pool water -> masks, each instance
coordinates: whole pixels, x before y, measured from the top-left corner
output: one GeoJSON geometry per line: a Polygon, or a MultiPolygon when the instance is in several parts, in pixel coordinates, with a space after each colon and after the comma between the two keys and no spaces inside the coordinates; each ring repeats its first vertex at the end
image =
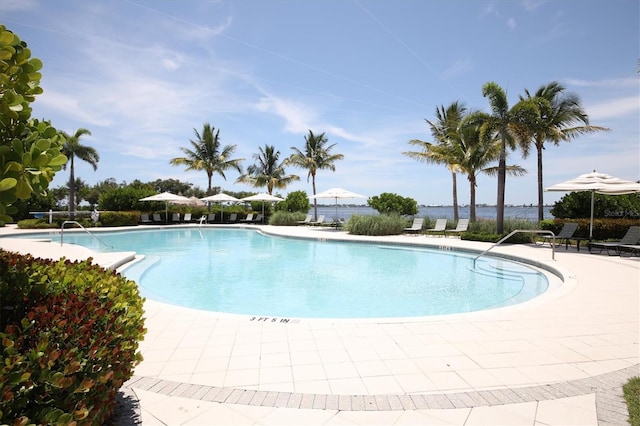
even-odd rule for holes
{"type": "MultiPolygon", "coordinates": [[[[133,251],[146,256],[143,261],[124,270],[125,276],[138,282],[143,296],[150,299],[203,310],[279,318],[379,318],[425,316],[476,311],[524,302],[544,292],[549,284],[544,274],[526,265],[488,256],[480,257],[474,271],[472,254],[407,246],[344,242],[328,242],[266,236],[254,230],[222,229],[175,228],[171,229],[99,233],[99,239],[117,251],[133,251]]],[[[63,241],[89,247],[97,251],[106,251],[103,244],[86,234],[65,233],[63,241]]]]}

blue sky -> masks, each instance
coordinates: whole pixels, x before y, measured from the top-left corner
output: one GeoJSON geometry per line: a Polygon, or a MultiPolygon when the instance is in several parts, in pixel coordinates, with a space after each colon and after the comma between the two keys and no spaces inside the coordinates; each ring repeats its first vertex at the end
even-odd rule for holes
{"type": "MultiPolygon", "coordinates": [[[[90,184],[113,177],[117,182],[176,178],[207,189],[205,172],[189,172],[168,163],[207,121],[220,131],[222,145],[237,144],[236,158],[245,158],[244,167],[252,164],[259,147],[274,145],[285,159],[292,146],[302,147],[308,130],[325,134],[345,160],[336,162],[337,171],[319,171],[317,178],[318,191],[338,186],[368,196],[391,192],[416,199],[420,204],[451,204],[451,175],[444,167],[416,162],[400,153],[413,149],[407,142],[412,139],[432,140],[425,119],[433,119],[436,107],[459,99],[471,109],[488,111],[488,103],[481,93],[482,84],[493,80],[506,90],[511,104],[515,104],[525,88],[532,92],[555,79],[580,96],[592,124],[609,127],[611,132],[588,135],[557,147],[549,145],[544,153],[544,185],[548,186],[595,170],[631,180],[640,180],[640,33],[640,3],[636,0],[493,1],[371,0],[168,1],[4,0],[0,3],[0,21],[27,42],[34,55],[44,62],[42,85],[44,92],[33,105],[35,118],[49,118],[57,128],[71,133],[83,126],[93,133],[82,142],[97,149],[101,157],[97,172],[79,161],[75,175],[90,184]]],[[[516,151],[507,160],[530,171],[525,177],[507,179],[506,202],[512,204],[537,203],[535,154],[524,160],[516,151]]],[[[480,176],[476,202],[496,204],[496,178],[480,176]]],[[[216,174],[212,183],[229,191],[260,190],[234,183],[239,174],[229,170],[226,181],[216,174]]],[[[301,190],[313,192],[304,170],[289,168],[302,179],[279,193],[301,190]]],[[[465,176],[458,176],[459,203],[469,203],[469,187],[465,176]]],[[[65,185],[69,171],[60,171],[51,186],[65,185]]],[[[545,193],[545,203],[559,200],[563,193],[545,193]]]]}

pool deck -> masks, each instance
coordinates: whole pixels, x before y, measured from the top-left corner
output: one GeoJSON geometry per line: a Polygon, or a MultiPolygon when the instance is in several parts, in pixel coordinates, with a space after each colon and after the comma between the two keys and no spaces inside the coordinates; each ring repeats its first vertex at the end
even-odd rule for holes
{"type": "MultiPolygon", "coordinates": [[[[533,260],[536,264],[554,269],[565,281],[535,300],[507,308],[457,315],[396,319],[341,320],[292,318],[261,318],[193,310],[146,300],[145,305],[147,334],[140,347],[144,359],[123,389],[139,400],[138,416],[127,424],[153,425],[278,424],[436,424],[459,425],[501,424],[546,425],[625,425],[628,417],[620,386],[633,376],[640,376],[640,257],[622,257],[558,248],[553,261],[549,245],[502,245],[491,252],[533,260]]],[[[270,234],[326,240],[337,239],[424,245],[446,250],[451,248],[482,251],[490,244],[464,241],[457,238],[415,236],[357,237],[332,229],[313,227],[257,227],[270,234]]],[[[80,259],[93,256],[94,262],[113,269],[132,259],[132,252],[112,254],[91,253],[75,246],[11,239],[16,227],[0,227],[0,248],[42,257],[80,259]]]]}

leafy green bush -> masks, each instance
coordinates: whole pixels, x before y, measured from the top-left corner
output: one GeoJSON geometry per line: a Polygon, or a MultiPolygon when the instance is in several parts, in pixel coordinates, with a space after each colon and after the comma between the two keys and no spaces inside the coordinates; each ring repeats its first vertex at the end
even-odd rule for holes
{"type": "Polygon", "coordinates": [[[307,193],[304,191],[300,190],[298,191],[294,191],[289,193],[284,201],[280,202],[275,205],[275,210],[278,211],[297,212],[301,212],[305,214],[309,211],[311,207],[307,193]]]}
{"type": "Polygon", "coordinates": [[[355,215],[351,216],[343,228],[351,234],[358,235],[380,236],[381,235],[395,235],[402,234],[407,225],[406,220],[398,215],[382,214],[384,215],[355,215]]]}
{"type": "Polygon", "coordinates": [[[383,193],[378,196],[374,196],[367,200],[368,205],[382,214],[414,215],[418,213],[418,209],[416,200],[407,197],[403,197],[397,194],[391,193],[383,193]]]}
{"type": "Polygon", "coordinates": [[[165,203],[160,201],[156,202],[140,201],[138,200],[157,193],[152,189],[146,188],[124,187],[118,187],[107,191],[100,195],[99,200],[99,209],[109,211],[130,211],[135,210],[140,211],[165,209],[165,203]]]}
{"type": "Polygon", "coordinates": [[[25,219],[17,222],[18,229],[45,229],[58,228],[58,224],[56,222],[49,224],[47,219],[25,219]]]}
{"type": "Polygon", "coordinates": [[[629,414],[629,424],[632,426],[640,426],[640,377],[636,376],[630,379],[623,387],[623,391],[629,414]]]}
{"type": "MultiPolygon", "coordinates": [[[[595,194],[594,201],[594,218],[615,219],[615,218],[640,219],[640,194],[614,195],[595,194]]],[[[556,218],[572,219],[579,218],[590,218],[591,212],[591,193],[587,191],[581,192],[573,192],[565,195],[551,208],[550,213],[556,218]]]]}
{"type": "Polygon", "coordinates": [[[51,261],[0,251],[0,294],[3,308],[0,320],[0,339],[2,343],[2,372],[0,376],[0,424],[78,424],[101,425],[109,418],[115,406],[115,397],[122,384],[131,377],[134,368],[142,359],[137,343],[144,337],[143,302],[136,284],[115,273],[91,264],[89,260],[81,262],[51,261]]]}
{"type": "MultiPolygon", "coordinates": [[[[594,219],[593,228],[593,240],[620,240],[631,226],[640,226],[640,219],[594,219]]],[[[560,231],[565,222],[574,222],[580,224],[575,234],[576,237],[588,238],[589,234],[590,219],[557,219],[555,220],[545,220],[540,223],[540,229],[550,230],[556,234],[560,231]]]]}
{"type": "Polygon", "coordinates": [[[140,212],[131,211],[123,212],[104,211],[100,213],[99,220],[99,224],[106,227],[111,226],[132,226],[137,225],[140,221],[140,212]]]}
{"type": "Polygon", "coordinates": [[[273,213],[269,220],[269,225],[280,226],[294,226],[299,224],[297,223],[305,219],[306,214],[301,212],[292,212],[278,211],[273,213]]]}

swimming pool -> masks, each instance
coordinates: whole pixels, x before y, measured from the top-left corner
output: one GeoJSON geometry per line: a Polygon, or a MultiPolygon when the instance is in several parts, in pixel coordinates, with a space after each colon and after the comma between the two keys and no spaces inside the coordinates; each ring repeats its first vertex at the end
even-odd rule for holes
{"type": "MultiPolygon", "coordinates": [[[[474,271],[472,254],[410,246],[307,240],[267,236],[253,230],[185,227],[158,230],[154,229],[99,233],[99,239],[116,251],[134,251],[145,256],[144,260],[123,270],[125,276],[138,282],[142,295],[150,299],[197,309],[274,318],[381,318],[422,316],[469,312],[511,305],[529,300],[543,293],[549,286],[546,276],[534,268],[518,263],[488,256],[480,257],[474,271]]],[[[87,234],[65,233],[63,241],[85,246],[98,251],[107,251],[101,243],[87,234]]]]}

